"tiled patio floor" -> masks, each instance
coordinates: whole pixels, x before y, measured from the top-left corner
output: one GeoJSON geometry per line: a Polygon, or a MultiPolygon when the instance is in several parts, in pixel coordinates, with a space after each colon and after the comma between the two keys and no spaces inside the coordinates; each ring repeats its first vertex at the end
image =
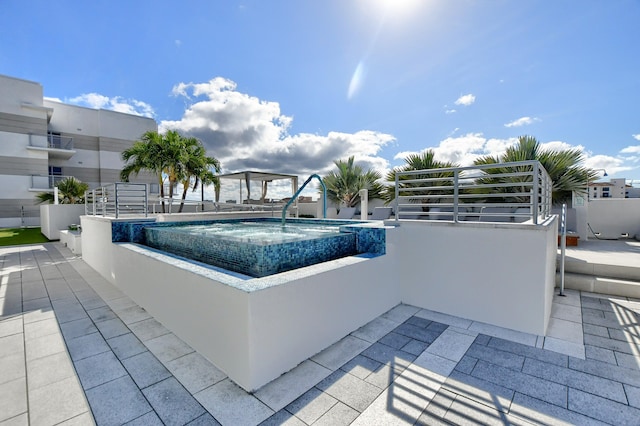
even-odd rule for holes
{"type": "Polygon", "coordinates": [[[640,424],[640,301],[569,291],[566,298],[556,297],[547,338],[520,333],[404,305],[396,307],[251,395],[245,392],[222,373],[59,243],[0,248],[0,425],[105,424],[170,425],[197,424],[250,425],[263,424],[312,425],[473,424],[640,424]]]}

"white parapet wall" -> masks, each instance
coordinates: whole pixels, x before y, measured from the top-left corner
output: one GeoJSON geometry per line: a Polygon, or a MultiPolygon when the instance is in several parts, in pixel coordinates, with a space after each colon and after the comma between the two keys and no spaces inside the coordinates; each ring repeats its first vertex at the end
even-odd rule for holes
{"type": "Polygon", "coordinates": [[[40,206],[40,221],[42,234],[50,240],[60,240],[59,230],[67,230],[70,225],[75,224],[80,224],[80,216],[85,213],[85,208],[84,204],[46,204],[40,206]]]}
{"type": "Polygon", "coordinates": [[[395,279],[400,284],[403,303],[409,304],[469,319],[538,335],[546,334],[555,284],[557,224],[555,216],[541,225],[521,224],[432,222],[418,221],[403,221],[396,232],[387,234],[387,250],[395,259],[395,279]]]}
{"type": "Polygon", "coordinates": [[[557,230],[556,216],[539,225],[402,221],[399,226],[386,228],[386,254],[377,257],[353,256],[262,278],[248,278],[215,270],[130,243],[111,243],[111,219],[82,216],[83,259],[104,277],[118,287],[164,325],[202,354],[246,390],[252,392],[401,302],[423,308],[533,334],[544,335],[549,321],[555,281],[557,230]]]}
{"type": "Polygon", "coordinates": [[[588,232],[588,238],[594,238],[592,231],[597,234],[599,238],[608,239],[618,239],[622,237],[626,237],[640,239],[640,198],[629,198],[617,199],[611,198],[609,199],[594,199],[587,201],[587,222],[591,228],[588,232]]]}

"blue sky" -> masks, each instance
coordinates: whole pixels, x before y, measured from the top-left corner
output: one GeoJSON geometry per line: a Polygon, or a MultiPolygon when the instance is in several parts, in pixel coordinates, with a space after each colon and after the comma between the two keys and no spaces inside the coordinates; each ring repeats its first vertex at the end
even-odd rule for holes
{"type": "Polygon", "coordinates": [[[469,165],[478,155],[499,154],[520,135],[532,135],[549,147],[583,149],[588,167],[605,168],[610,176],[640,181],[640,2],[636,0],[349,0],[135,1],[3,0],[0,10],[0,73],[42,83],[46,97],[86,106],[152,115],[162,129],[173,128],[200,138],[228,172],[251,169],[306,175],[330,171],[333,161],[354,155],[360,164],[383,171],[402,164],[405,154],[433,148],[440,159],[469,165]]]}

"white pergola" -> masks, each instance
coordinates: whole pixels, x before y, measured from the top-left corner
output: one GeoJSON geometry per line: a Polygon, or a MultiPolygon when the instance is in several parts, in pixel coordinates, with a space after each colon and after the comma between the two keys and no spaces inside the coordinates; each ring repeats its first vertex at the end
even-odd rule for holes
{"type": "Polygon", "coordinates": [[[263,200],[266,196],[268,183],[277,180],[289,179],[291,182],[292,194],[295,194],[298,189],[298,176],[294,175],[264,172],[254,171],[244,171],[240,172],[225,174],[217,176],[220,179],[227,179],[238,180],[239,184],[240,197],[239,198],[241,205],[243,202],[243,180],[247,193],[246,199],[249,204],[251,201],[251,191],[250,182],[259,182],[262,189],[261,199],[263,200]]]}

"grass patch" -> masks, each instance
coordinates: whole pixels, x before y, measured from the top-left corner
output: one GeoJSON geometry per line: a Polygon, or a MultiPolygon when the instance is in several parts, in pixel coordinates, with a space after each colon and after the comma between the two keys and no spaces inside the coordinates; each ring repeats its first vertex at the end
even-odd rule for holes
{"type": "Polygon", "coordinates": [[[49,241],[41,232],[41,227],[35,228],[6,228],[0,229],[0,246],[6,246],[30,244],[49,242],[49,241]]]}

